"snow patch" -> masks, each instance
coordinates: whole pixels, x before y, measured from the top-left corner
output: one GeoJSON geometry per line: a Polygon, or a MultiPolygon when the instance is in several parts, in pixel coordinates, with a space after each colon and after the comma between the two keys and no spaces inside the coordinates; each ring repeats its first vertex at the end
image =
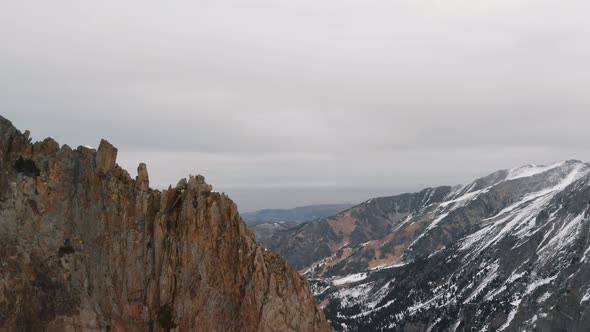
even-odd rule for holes
{"type": "Polygon", "coordinates": [[[538,251],[540,255],[539,260],[546,261],[551,255],[559,252],[569,244],[576,239],[581,227],[582,222],[584,218],[586,211],[575,217],[569,221],[567,221],[567,217],[565,223],[557,233],[538,251]]]}
{"type": "Polygon", "coordinates": [[[390,269],[402,267],[410,263],[399,263],[397,264],[390,264],[392,265],[382,264],[377,266],[370,269],[370,271],[379,271],[381,270],[390,269]]]}
{"type": "Polygon", "coordinates": [[[519,306],[521,301],[521,299],[511,302],[511,304],[513,307],[513,308],[509,314],[506,321],[497,331],[502,331],[509,327],[511,325],[510,324],[516,315],[519,306]]]}
{"type": "Polygon", "coordinates": [[[482,242],[477,251],[477,253],[498,242],[507,235],[511,233],[521,237],[535,225],[535,220],[538,215],[557,194],[582,177],[588,174],[589,170],[586,164],[578,164],[554,186],[525,196],[517,202],[507,207],[494,216],[483,221],[491,221],[491,227],[485,228],[478,232],[469,241],[465,242],[462,248],[467,248],[477,242],[482,242]],[[486,237],[492,237],[487,242],[479,241],[486,237]],[[478,241],[474,240],[476,236],[478,241]]]}
{"type": "Polygon", "coordinates": [[[545,292],[544,294],[540,296],[537,300],[537,304],[538,302],[539,304],[544,302],[548,299],[549,299],[552,294],[549,292],[545,292]]]}
{"type": "Polygon", "coordinates": [[[585,251],[581,260],[581,261],[583,264],[586,260],[587,256],[590,251],[590,245],[585,251]]]}
{"type": "Polygon", "coordinates": [[[491,225],[489,225],[476,232],[469,235],[463,239],[463,242],[460,249],[458,250],[464,251],[468,249],[474,245],[474,244],[478,243],[483,239],[490,229],[490,227],[494,227],[491,225]]]}
{"type": "Polygon", "coordinates": [[[509,170],[509,173],[506,180],[512,180],[520,178],[529,177],[549,171],[549,170],[557,168],[563,165],[566,161],[562,161],[553,164],[544,166],[530,165],[525,166],[509,170]]]}
{"type": "Polygon", "coordinates": [[[448,216],[450,212],[448,212],[441,214],[439,217],[432,221],[430,225],[427,228],[425,232],[425,233],[436,227],[438,223],[448,216]]]}
{"type": "Polygon", "coordinates": [[[355,274],[351,275],[338,279],[333,280],[332,283],[337,286],[355,282],[361,281],[367,278],[367,273],[357,273],[359,274],[355,274]]]}
{"type": "Polygon", "coordinates": [[[485,288],[485,287],[489,285],[489,283],[493,281],[497,274],[497,270],[499,266],[498,262],[494,262],[490,267],[490,271],[488,273],[475,290],[464,302],[464,304],[468,303],[480,294],[485,288]]]}
{"type": "Polygon", "coordinates": [[[538,287],[548,284],[549,284],[558,277],[557,276],[556,274],[555,276],[538,280],[528,285],[526,290],[525,295],[528,295],[535,291],[538,287]]]}

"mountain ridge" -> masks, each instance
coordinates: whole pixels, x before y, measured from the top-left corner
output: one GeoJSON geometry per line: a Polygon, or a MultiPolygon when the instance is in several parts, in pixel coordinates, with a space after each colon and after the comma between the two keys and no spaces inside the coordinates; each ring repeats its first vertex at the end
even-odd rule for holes
{"type": "Polygon", "coordinates": [[[133,330],[156,331],[182,330],[253,331],[330,331],[329,327],[312,298],[308,282],[280,258],[263,248],[240,218],[235,204],[226,195],[215,192],[202,176],[192,176],[163,191],[150,189],[146,164],[140,164],[136,179],[116,164],[117,149],[104,139],[97,150],[80,146],[74,150],[49,138],[33,144],[28,132],[22,133],[0,115],[0,263],[0,330],[133,330]]]}
{"type": "Polygon", "coordinates": [[[544,166],[530,165],[498,171],[461,186],[432,188],[416,193],[372,199],[339,215],[301,225],[297,229],[284,231],[267,241],[271,249],[282,254],[310,278],[315,293],[333,327],[342,331],[374,330],[435,331],[480,329],[484,331],[559,330],[583,331],[590,323],[590,265],[587,256],[590,252],[590,164],[576,160],[568,160],[544,166]],[[304,239],[308,236],[315,236],[314,241],[326,244],[323,252],[309,250],[304,239]]]}
{"type": "Polygon", "coordinates": [[[292,209],[265,209],[241,214],[247,224],[255,233],[256,237],[259,241],[263,241],[280,231],[295,227],[304,222],[335,214],[352,206],[352,204],[322,204],[320,205],[313,205],[297,207],[292,209]]]}
{"type": "Polygon", "coordinates": [[[344,203],[342,204],[324,204],[308,205],[287,209],[264,209],[248,212],[241,213],[244,220],[248,225],[254,226],[259,223],[278,222],[304,222],[332,215],[349,208],[354,204],[344,203]]]}

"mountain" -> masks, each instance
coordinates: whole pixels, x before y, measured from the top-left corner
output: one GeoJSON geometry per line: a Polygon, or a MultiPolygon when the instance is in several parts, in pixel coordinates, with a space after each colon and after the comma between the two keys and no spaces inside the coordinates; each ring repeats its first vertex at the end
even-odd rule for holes
{"type": "Polygon", "coordinates": [[[364,248],[363,244],[370,240],[383,239],[389,236],[397,238],[377,253],[378,260],[373,260],[374,250],[371,246],[366,248],[371,259],[369,263],[376,264],[384,261],[388,262],[395,259],[391,255],[398,255],[402,251],[396,247],[398,242],[403,241],[402,231],[394,235],[395,226],[398,220],[412,213],[433,202],[441,201],[451,190],[450,186],[433,189],[427,189],[419,193],[372,199],[364,203],[331,217],[322,218],[276,234],[263,242],[268,248],[286,257],[292,266],[301,270],[308,268],[326,258],[330,257],[331,261],[314,270],[314,275],[338,275],[361,271],[370,265],[366,262],[359,263],[351,261],[350,256],[355,256],[361,260],[366,261],[360,249],[364,248]]]}
{"type": "Polygon", "coordinates": [[[267,239],[271,237],[278,232],[290,229],[302,223],[297,221],[290,221],[286,222],[267,222],[248,226],[254,231],[257,241],[263,242],[267,239]]]}
{"type": "Polygon", "coordinates": [[[176,187],[161,191],[150,189],[147,167],[140,163],[135,180],[116,163],[117,149],[103,139],[98,149],[61,147],[52,138],[32,144],[28,132],[21,133],[7,120],[0,116],[0,331],[79,331],[83,330],[120,331],[191,331],[330,331],[329,327],[314,301],[307,281],[281,259],[260,246],[238,214],[236,205],[226,196],[216,192],[199,176],[181,180],[176,187]]]}
{"type": "Polygon", "coordinates": [[[464,186],[431,188],[418,193],[373,199],[334,216],[303,224],[296,228],[280,232],[266,241],[268,247],[284,256],[310,278],[315,294],[332,326],[340,331],[587,331],[590,318],[590,164],[570,160],[546,166],[527,166],[496,172],[464,186]]]}
{"type": "Polygon", "coordinates": [[[242,217],[247,224],[253,226],[264,223],[285,222],[300,222],[312,220],[337,214],[339,212],[347,209],[351,207],[351,204],[325,204],[323,205],[314,205],[298,207],[291,209],[265,209],[253,212],[241,213],[242,217]]]}
{"type": "Polygon", "coordinates": [[[315,205],[299,207],[292,209],[266,209],[248,213],[243,213],[242,215],[246,222],[255,233],[256,237],[259,241],[263,241],[273,236],[275,233],[295,227],[304,222],[332,215],[351,207],[351,204],[331,204],[327,205],[315,205]]]}

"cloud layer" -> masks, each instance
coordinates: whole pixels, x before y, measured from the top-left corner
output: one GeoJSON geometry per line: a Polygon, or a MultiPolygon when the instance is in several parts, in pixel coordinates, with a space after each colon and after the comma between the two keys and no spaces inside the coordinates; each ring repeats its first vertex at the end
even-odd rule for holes
{"type": "Polygon", "coordinates": [[[590,82],[589,3],[584,1],[508,0],[296,1],[258,0],[254,1],[169,1],[162,3],[139,1],[56,1],[41,3],[22,1],[0,4],[0,108],[19,128],[30,129],[38,140],[49,135],[64,143],[96,145],[103,136],[120,148],[119,162],[131,170],[141,161],[147,162],[153,186],[164,187],[189,173],[203,173],[217,189],[228,192],[245,211],[264,207],[289,207],[311,203],[358,201],[377,195],[392,194],[434,185],[461,183],[494,170],[529,163],[544,163],[571,158],[590,160],[590,109],[590,82]]]}

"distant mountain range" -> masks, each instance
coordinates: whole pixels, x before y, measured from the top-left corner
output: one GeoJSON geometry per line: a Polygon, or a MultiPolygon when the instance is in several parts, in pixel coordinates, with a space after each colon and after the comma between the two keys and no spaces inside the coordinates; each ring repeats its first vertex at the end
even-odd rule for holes
{"type": "Polygon", "coordinates": [[[333,328],[338,331],[588,331],[590,322],[590,164],[574,160],[570,160],[546,166],[531,165],[496,172],[464,186],[428,188],[420,192],[372,199],[333,216],[322,218],[279,231],[262,241],[267,247],[283,256],[310,279],[315,294],[333,328]]]}
{"type": "Polygon", "coordinates": [[[345,203],[347,204],[335,204],[313,205],[298,207],[290,209],[265,209],[252,212],[241,213],[243,220],[249,225],[253,225],[271,222],[297,222],[310,221],[315,219],[334,215],[353,206],[352,204],[345,203]]]}
{"type": "Polygon", "coordinates": [[[257,240],[264,240],[272,236],[277,232],[294,227],[306,221],[309,221],[324,217],[330,216],[352,207],[352,204],[325,204],[323,205],[314,205],[298,207],[291,209],[265,209],[253,212],[245,213],[241,214],[246,223],[255,232],[257,240]]]}

